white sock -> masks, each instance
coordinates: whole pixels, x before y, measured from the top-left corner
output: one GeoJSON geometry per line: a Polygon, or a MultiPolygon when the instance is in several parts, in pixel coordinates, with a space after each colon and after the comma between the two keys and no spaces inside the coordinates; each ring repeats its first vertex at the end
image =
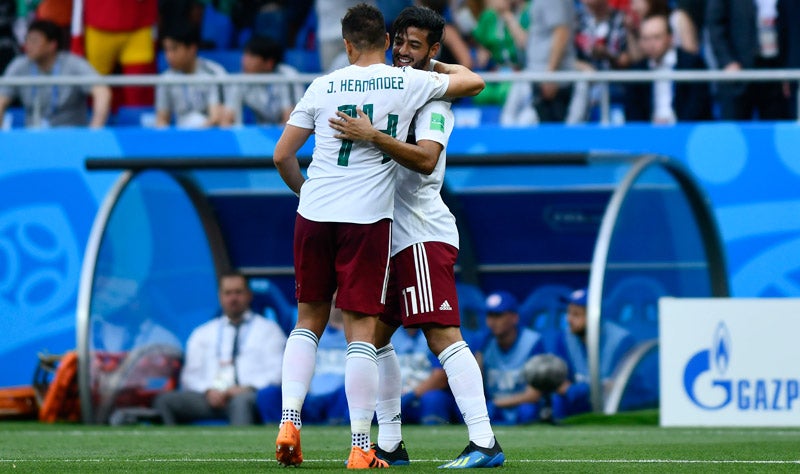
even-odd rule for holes
{"type": "Polygon", "coordinates": [[[377,444],[382,449],[388,452],[394,451],[402,440],[401,423],[401,392],[402,388],[401,371],[398,357],[391,343],[377,350],[377,359],[379,378],[379,385],[376,411],[379,427],[377,444]]]}
{"type": "Polygon", "coordinates": [[[481,447],[490,447],[494,440],[494,436],[487,411],[482,374],[474,356],[464,341],[459,341],[444,349],[438,356],[439,360],[447,375],[450,387],[460,411],[468,428],[469,439],[481,447]]]}
{"type": "Polygon", "coordinates": [[[300,414],[315,368],[318,339],[313,332],[307,329],[293,329],[288,338],[285,347],[282,368],[282,415],[281,424],[285,421],[292,421],[299,430],[301,427],[300,414]]]}
{"type": "Polygon", "coordinates": [[[370,426],[375,412],[378,389],[378,379],[377,352],[375,346],[366,342],[356,341],[348,344],[346,355],[345,370],[345,387],[351,421],[351,429],[354,444],[365,450],[369,450],[370,438],[370,426]]]}

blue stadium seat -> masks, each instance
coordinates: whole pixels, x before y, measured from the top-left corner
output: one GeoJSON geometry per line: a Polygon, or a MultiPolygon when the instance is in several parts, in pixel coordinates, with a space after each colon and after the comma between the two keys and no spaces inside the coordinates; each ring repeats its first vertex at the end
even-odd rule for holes
{"type": "Polygon", "coordinates": [[[296,305],[292,304],[283,292],[273,282],[266,278],[250,278],[250,285],[253,292],[253,300],[251,305],[254,311],[263,315],[279,324],[287,336],[294,327],[297,321],[297,310],[296,305]]]}
{"type": "Polygon", "coordinates": [[[215,50],[208,50],[200,51],[198,55],[201,57],[208,59],[218,63],[225,68],[226,71],[230,73],[237,73],[241,72],[241,61],[242,51],[238,49],[217,49],[215,50]]]}
{"type": "Polygon", "coordinates": [[[112,117],[111,123],[116,126],[133,126],[137,127],[147,125],[147,121],[152,118],[154,122],[155,111],[154,107],[148,106],[120,106],[116,113],[112,117]]]}
{"type": "Polygon", "coordinates": [[[285,63],[294,67],[301,73],[316,73],[321,72],[320,60],[317,51],[313,51],[300,48],[290,48],[285,51],[284,56],[284,63],[285,63]]]}
{"type": "MultiPolygon", "coordinates": [[[[10,128],[25,128],[25,113],[24,108],[20,107],[11,107],[6,110],[6,114],[10,122],[10,128]]],[[[0,125],[5,125],[1,122],[3,122],[4,117],[0,117],[0,125]]]]}
{"type": "Polygon", "coordinates": [[[316,40],[317,20],[315,9],[311,8],[302,25],[299,29],[294,40],[294,48],[303,49],[316,52],[317,48],[316,40]]]}
{"type": "Polygon", "coordinates": [[[227,49],[233,47],[232,41],[234,36],[234,26],[230,17],[218,11],[212,5],[210,1],[204,10],[203,19],[201,26],[201,33],[202,39],[214,43],[215,49],[227,49]]]}
{"type": "Polygon", "coordinates": [[[633,276],[626,278],[615,284],[604,299],[602,306],[602,317],[617,323],[630,331],[639,341],[656,337],[658,332],[658,299],[662,296],[666,296],[668,292],[661,282],[653,278],[644,276],[633,276]]]}
{"type": "Polygon", "coordinates": [[[564,318],[566,306],[566,302],[570,294],[573,290],[567,286],[561,285],[543,285],[533,290],[520,306],[519,310],[520,320],[520,325],[531,328],[539,332],[547,330],[558,330],[564,328],[564,318]]]}

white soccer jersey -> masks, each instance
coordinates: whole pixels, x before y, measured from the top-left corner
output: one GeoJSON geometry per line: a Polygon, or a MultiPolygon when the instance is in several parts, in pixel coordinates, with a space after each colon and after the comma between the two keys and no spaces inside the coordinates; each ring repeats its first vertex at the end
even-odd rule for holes
{"type": "Polygon", "coordinates": [[[410,124],[417,110],[429,100],[443,96],[449,84],[449,78],[445,75],[408,68],[397,68],[383,64],[376,64],[365,67],[351,65],[319,78],[312,83],[290,116],[288,124],[316,131],[315,145],[307,174],[308,178],[302,187],[298,211],[304,218],[319,222],[343,222],[365,224],[393,217],[395,162],[385,156],[372,144],[334,139],[335,130],[328,125],[328,118],[336,118],[336,111],[341,110],[355,116],[355,108],[361,109],[371,116],[375,127],[401,140],[406,140],[410,124]]]}
{"type": "Polygon", "coordinates": [[[440,193],[443,183],[446,165],[446,149],[449,138],[454,126],[454,116],[450,108],[450,103],[442,100],[436,100],[425,105],[418,113],[415,119],[414,129],[415,141],[431,140],[441,144],[443,148],[433,173],[426,175],[398,166],[396,180],[395,206],[392,239],[392,256],[404,249],[416,243],[433,241],[446,243],[458,248],[459,240],[455,219],[443,200],[440,193]]]}

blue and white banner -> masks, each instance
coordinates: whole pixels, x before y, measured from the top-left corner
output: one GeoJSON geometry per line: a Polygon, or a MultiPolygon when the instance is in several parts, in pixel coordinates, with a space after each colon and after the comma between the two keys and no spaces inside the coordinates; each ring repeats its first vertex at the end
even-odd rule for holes
{"type": "Polygon", "coordinates": [[[800,299],[688,299],[662,298],[659,303],[660,351],[660,417],[662,426],[800,426],[800,345],[797,338],[800,333],[800,299]]]}

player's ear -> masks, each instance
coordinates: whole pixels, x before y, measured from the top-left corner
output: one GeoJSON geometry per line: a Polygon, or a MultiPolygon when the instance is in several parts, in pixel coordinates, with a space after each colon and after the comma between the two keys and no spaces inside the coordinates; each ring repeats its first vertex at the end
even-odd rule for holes
{"type": "Polygon", "coordinates": [[[431,47],[428,53],[428,59],[433,59],[437,56],[439,51],[441,47],[441,43],[439,42],[435,42],[431,47]]]}
{"type": "Polygon", "coordinates": [[[384,51],[388,50],[391,44],[390,39],[389,32],[385,33],[385,42],[384,51]]]}
{"type": "Polygon", "coordinates": [[[350,64],[354,63],[353,62],[353,58],[355,53],[354,49],[355,49],[352,43],[346,39],[343,39],[343,40],[345,47],[345,51],[347,55],[350,64]]]}

